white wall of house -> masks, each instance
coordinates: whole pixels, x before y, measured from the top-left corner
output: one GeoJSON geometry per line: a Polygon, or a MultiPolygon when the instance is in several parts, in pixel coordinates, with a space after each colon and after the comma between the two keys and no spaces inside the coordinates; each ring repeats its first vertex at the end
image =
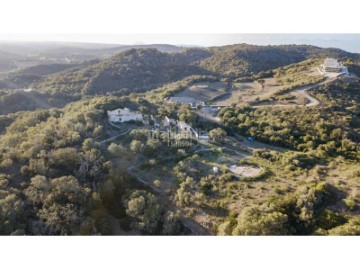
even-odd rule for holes
{"type": "Polygon", "coordinates": [[[120,122],[137,121],[143,121],[143,117],[141,113],[131,111],[127,108],[124,109],[117,109],[113,111],[108,111],[108,115],[110,123],[111,122],[120,122]]]}
{"type": "Polygon", "coordinates": [[[199,135],[198,138],[200,140],[209,141],[210,139],[211,138],[207,135],[199,135]]]}

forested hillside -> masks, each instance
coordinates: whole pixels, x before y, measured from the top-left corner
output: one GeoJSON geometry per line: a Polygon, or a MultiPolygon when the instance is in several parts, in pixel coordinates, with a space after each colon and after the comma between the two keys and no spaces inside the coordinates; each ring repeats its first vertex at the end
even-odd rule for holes
{"type": "Polygon", "coordinates": [[[259,46],[244,44],[237,44],[239,45],[234,45],[219,47],[208,48],[212,55],[199,63],[199,65],[211,71],[227,76],[236,77],[247,76],[264,71],[273,69],[295,63],[312,58],[318,58],[333,57],[339,59],[359,59],[358,55],[349,53],[338,49],[324,49],[312,46],[304,45],[292,45],[270,46],[259,46]]]}
{"type": "Polygon", "coordinates": [[[12,70],[17,68],[16,61],[17,60],[21,58],[21,56],[13,53],[10,53],[3,51],[0,50],[0,72],[4,72],[12,70]]]}
{"type": "Polygon", "coordinates": [[[160,201],[156,197],[145,190],[139,190],[135,182],[126,170],[120,171],[110,159],[118,155],[118,146],[105,150],[97,141],[105,136],[104,125],[107,121],[104,111],[126,105],[135,108],[139,106],[136,100],[130,100],[126,98],[96,98],[89,101],[73,103],[62,110],[55,109],[19,114],[15,121],[8,123],[7,131],[0,139],[0,234],[70,235],[87,234],[113,234],[113,229],[110,224],[111,219],[108,215],[113,215],[127,223],[133,222],[138,233],[157,234],[182,234],[182,226],[176,214],[165,210],[160,201]],[[143,200],[142,209],[134,208],[138,200],[143,200]],[[163,225],[163,220],[169,221],[163,225]]]}
{"type": "Polygon", "coordinates": [[[0,115],[6,115],[10,113],[15,113],[21,111],[32,111],[38,109],[43,109],[58,108],[62,107],[68,103],[78,99],[71,96],[67,96],[58,94],[53,95],[48,93],[40,93],[35,91],[27,92],[20,90],[10,90],[6,91],[0,91],[0,115]]]}
{"type": "Polygon", "coordinates": [[[201,75],[211,73],[201,68],[191,64],[191,60],[186,57],[180,57],[176,54],[172,54],[162,53],[154,49],[133,49],[128,51],[121,53],[116,56],[87,68],[75,72],[67,71],[50,77],[39,84],[35,85],[36,88],[50,92],[58,92],[76,95],[81,95],[104,94],[110,92],[121,92],[126,93],[143,91],[152,89],[169,82],[180,80],[187,76],[195,74],[201,75]]]}
{"type": "Polygon", "coordinates": [[[41,83],[35,84],[35,88],[50,92],[58,92],[76,95],[86,95],[112,93],[116,92],[125,93],[146,91],[174,81],[180,80],[187,76],[194,75],[210,75],[230,77],[244,77],[253,75],[262,71],[270,70],[287,65],[299,62],[309,58],[320,58],[332,56],[341,59],[359,59],[358,55],[335,49],[323,49],[311,46],[290,45],[286,46],[260,46],[241,44],[232,46],[216,47],[205,49],[189,49],[179,53],[163,53],[153,49],[131,49],[94,65],[75,71],[67,71],[45,78],[41,83]]]}
{"type": "Polygon", "coordinates": [[[89,66],[98,62],[98,60],[93,60],[91,61],[86,61],[81,63],[65,64],[47,64],[37,65],[15,71],[9,74],[4,78],[0,80],[0,89],[11,89],[28,88],[29,86],[42,80],[48,75],[60,72],[65,70],[69,70],[69,72],[74,72],[79,69],[89,66]]]}

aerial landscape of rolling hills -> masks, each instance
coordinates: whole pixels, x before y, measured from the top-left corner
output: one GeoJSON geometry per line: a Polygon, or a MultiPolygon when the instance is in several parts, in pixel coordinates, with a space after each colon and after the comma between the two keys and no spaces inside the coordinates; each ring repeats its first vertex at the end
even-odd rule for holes
{"type": "Polygon", "coordinates": [[[0,43],[0,235],[360,235],[360,55],[336,48],[326,48],[309,45],[264,45],[238,44],[222,46],[178,46],[165,44],[133,45],[78,43],[0,43]]]}

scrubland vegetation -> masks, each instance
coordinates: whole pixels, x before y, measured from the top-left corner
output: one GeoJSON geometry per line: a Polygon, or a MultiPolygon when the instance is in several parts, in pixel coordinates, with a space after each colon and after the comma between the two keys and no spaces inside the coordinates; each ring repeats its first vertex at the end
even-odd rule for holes
{"type": "MultiPolygon", "coordinates": [[[[0,235],[101,235],[120,234],[177,235],[200,234],[233,235],[360,235],[360,191],[358,185],[360,178],[360,136],[359,81],[343,78],[311,90],[310,94],[321,101],[321,107],[253,107],[245,105],[222,108],[217,115],[221,121],[210,122],[186,105],[170,104],[163,100],[198,82],[212,82],[221,81],[231,83],[247,80],[260,80],[271,77],[290,88],[319,82],[324,78],[309,75],[309,71],[320,63],[321,57],[330,56],[348,61],[349,66],[356,74],[359,56],[334,49],[324,49],[308,46],[253,46],[242,44],[217,48],[189,49],[177,53],[167,54],[152,49],[130,50],[105,60],[72,67],[58,66],[37,78],[33,86],[45,92],[24,93],[9,89],[0,91],[0,235]],[[179,136],[170,140],[167,133],[153,127],[155,119],[150,118],[149,125],[141,123],[125,123],[115,127],[108,124],[107,111],[125,107],[162,119],[166,116],[185,122],[209,134],[209,142],[179,136]],[[246,166],[260,169],[257,175],[246,176],[232,172],[230,166],[246,166]],[[256,147],[260,141],[266,147],[256,147]]],[[[30,72],[39,73],[45,71],[41,68],[30,72]]]]}

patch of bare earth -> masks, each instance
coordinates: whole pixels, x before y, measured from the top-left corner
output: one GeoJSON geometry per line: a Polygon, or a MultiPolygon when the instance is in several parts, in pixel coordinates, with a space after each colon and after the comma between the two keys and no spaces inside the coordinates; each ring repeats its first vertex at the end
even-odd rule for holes
{"type": "Polygon", "coordinates": [[[239,104],[247,104],[255,102],[258,99],[265,99],[270,97],[274,94],[281,88],[284,86],[278,84],[275,78],[268,78],[264,80],[264,84],[262,85],[256,82],[248,82],[234,83],[228,95],[222,97],[218,99],[214,103],[214,105],[225,106],[229,106],[234,103],[239,104]]]}
{"type": "Polygon", "coordinates": [[[239,166],[235,165],[231,165],[229,168],[230,171],[235,174],[240,176],[247,177],[253,177],[259,174],[262,170],[261,168],[257,167],[247,166],[241,165],[239,166]]]}
{"type": "Polygon", "coordinates": [[[199,82],[201,83],[196,83],[190,86],[183,91],[180,92],[175,95],[175,97],[188,97],[193,98],[197,100],[205,102],[213,99],[219,96],[223,95],[227,93],[227,84],[222,82],[208,83],[210,82],[199,82]]]}

